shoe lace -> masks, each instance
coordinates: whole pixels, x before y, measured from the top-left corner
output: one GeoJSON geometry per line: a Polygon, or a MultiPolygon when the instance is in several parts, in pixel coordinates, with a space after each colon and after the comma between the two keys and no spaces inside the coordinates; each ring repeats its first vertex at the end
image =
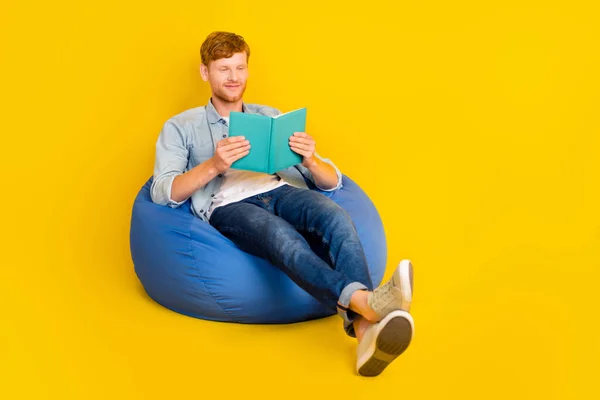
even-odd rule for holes
{"type": "Polygon", "coordinates": [[[389,294],[392,290],[393,284],[392,280],[390,280],[383,285],[377,288],[373,291],[372,302],[371,306],[378,308],[382,307],[388,304],[390,300],[389,294]]]}

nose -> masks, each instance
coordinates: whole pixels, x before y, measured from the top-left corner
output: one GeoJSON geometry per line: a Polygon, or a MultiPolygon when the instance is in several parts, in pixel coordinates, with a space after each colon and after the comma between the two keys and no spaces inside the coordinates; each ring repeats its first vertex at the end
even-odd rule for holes
{"type": "Polygon", "coordinates": [[[235,69],[231,69],[229,75],[229,80],[234,82],[237,81],[237,71],[235,69]]]}

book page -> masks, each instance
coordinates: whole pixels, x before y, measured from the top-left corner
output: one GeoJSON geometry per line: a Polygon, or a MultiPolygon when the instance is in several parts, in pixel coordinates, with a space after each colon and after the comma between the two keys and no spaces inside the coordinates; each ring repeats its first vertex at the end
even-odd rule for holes
{"type": "Polygon", "coordinates": [[[278,115],[271,118],[276,118],[274,119],[281,117],[298,111],[303,109],[305,108],[301,108],[294,110],[284,113],[278,115]]]}

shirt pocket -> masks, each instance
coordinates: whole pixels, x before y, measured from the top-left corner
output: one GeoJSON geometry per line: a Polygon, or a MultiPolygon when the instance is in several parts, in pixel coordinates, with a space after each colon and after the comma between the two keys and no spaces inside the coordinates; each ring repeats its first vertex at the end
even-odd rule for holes
{"type": "Polygon", "coordinates": [[[207,141],[202,141],[190,144],[190,148],[189,149],[192,159],[196,165],[200,164],[206,161],[211,158],[214,154],[214,150],[213,145],[211,140],[205,140],[207,141]]]}

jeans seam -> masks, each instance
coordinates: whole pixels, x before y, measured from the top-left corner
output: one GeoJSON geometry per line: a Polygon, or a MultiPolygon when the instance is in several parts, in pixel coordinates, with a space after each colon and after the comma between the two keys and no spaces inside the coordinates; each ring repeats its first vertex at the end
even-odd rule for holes
{"type": "Polygon", "coordinates": [[[219,230],[224,233],[233,233],[237,235],[243,236],[247,238],[250,238],[257,241],[258,242],[262,245],[267,245],[267,243],[259,238],[253,235],[251,235],[244,231],[236,228],[232,228],[224,227],[225,228],[220,228],[219,230]]]}
{"type": "MultiPolygon", "coordinates": [[[[230,233],[234,233],[247,238],[250,238],[257,241],[259,243],[264,246],[268,246],[267,242],[266,242],[255,236],[249,234],[242,230],[239,230],[235,228],[223,228],[222,227],[221,232],[225,233],[229,232],[230,233]]],[[[295,279],[301,278],[296,274],[291,274],[295,276],[293,277],[288,275],[293,282],[295,279]]],[[[274,264],[271,260],[267,259],[268,263],[274,264]]],[[[337,299],[332,298],[333,301],[337,301],[337,299]]]]}
{"type": "Polygon", "coordinates": [[[306,232],[311,234],[316,233],[316,236],[321,239],[322,243],[326,245],[327,247],[327,253],[332,264],[335,264],[335,258],[332,253],[331,250],[330,242],[325,238],[323,233],[312,227],[310,227],[306,229],[302,226],[293,225],[296,230],[306,232]]]}

